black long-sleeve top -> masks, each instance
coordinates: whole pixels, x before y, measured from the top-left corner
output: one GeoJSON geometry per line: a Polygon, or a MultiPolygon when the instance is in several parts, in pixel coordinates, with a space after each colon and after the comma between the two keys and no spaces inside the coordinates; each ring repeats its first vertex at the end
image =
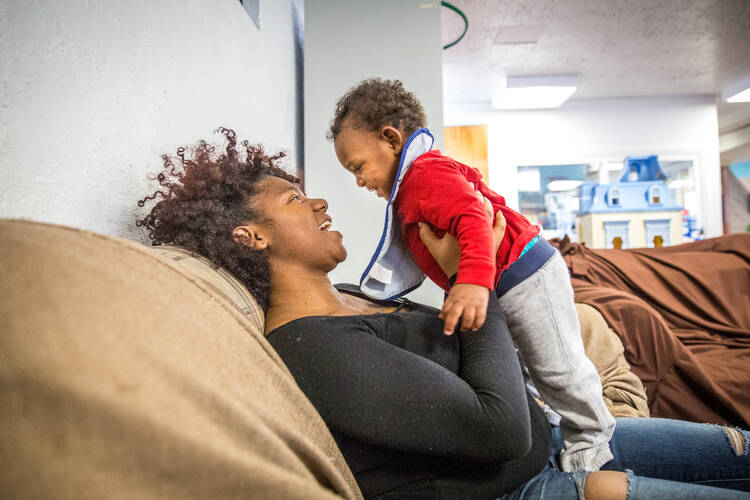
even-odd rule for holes
{"type": "Polygon", "coordinates": [[[549,427],[537,403],[526,393],[520,367],[506,324],[496,301],[490,301],[486,323],[479,331],[444,336],[437,309],[414,304],[409,312],[352,316],[316,316],[297,319],[270,332],[267,337],[331,431],[366,498],[494,498],[517,487],[542,469],[550,455],[549,427]]]}

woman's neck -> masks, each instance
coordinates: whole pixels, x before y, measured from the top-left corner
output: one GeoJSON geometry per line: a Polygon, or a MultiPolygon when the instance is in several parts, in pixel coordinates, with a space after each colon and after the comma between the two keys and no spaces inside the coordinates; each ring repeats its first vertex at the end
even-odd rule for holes
{"type": "Polygon", "coordinates": [[[376,312],[374,306],[352,298],[340,292],[333,286],[326,272],[304,270],[292,265],[276,266],[272,264],[271,279],[272,290],[265,322],[265,333],[296,319],[309,316],[337,316],[369,313],[376,312]]]}

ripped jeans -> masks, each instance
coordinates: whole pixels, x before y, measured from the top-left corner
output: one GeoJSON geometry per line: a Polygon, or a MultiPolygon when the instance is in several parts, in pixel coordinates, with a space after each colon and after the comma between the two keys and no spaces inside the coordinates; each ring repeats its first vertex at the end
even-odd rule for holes
{"type": "MultiPolygon", "coordinates": [[[[603,466],[601,470],[628,471],[628,500],[675,498],[727,499],[742,498],[750,499],[750,433],[712,425],[657,418],[618,418],[610,444],[614,459],[603,466]]],[[[571,473],[558,471],[554,458],[544,470],[512,492],[502,497],[503,500],[538,499],[582,500],[587,472],[582,471],[571,473]]],[[[553,430],[554,455],[558,455],[562,441],[558,429],[553,430]]]]}

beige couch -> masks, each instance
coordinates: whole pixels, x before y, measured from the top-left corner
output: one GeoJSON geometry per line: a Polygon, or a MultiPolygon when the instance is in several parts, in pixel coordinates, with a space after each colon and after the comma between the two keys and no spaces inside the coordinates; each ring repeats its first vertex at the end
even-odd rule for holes
{"type": "Polygon", "coordinates": [[[143,245],[68,228],[21,221],[0,221],[0,498],[61,498],[306,499],[361,498],[358,488],[327,428],[262,334],[262,318],[254,304],[242,311],[230,303],[233,285],[201,278],[200,265],[175,253],[159,256],[143,245]]]}
{"type": "MultiPolygon", "coordinates": [[[[263,315],[248,291],[228,273],[199,256],[175,247],[150,247],[74,229],[30,222],[0,220],[0,498],[104,498],[287,499],[362,498],[353,477],[323,422],[263,336],[263,315]]],[[[587,350],[603,378],[605,399],[613,415],[648,416],[643,388],[622,357],[622,345],[597,312],[588,306],[577,306],[587,350]]]]}

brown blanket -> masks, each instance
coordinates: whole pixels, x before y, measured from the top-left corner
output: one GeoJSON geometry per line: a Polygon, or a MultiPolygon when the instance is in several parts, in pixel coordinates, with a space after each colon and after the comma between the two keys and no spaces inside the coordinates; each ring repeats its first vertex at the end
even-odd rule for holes
{"type": "Polygon", "coordinates": [[[577,302],[588,304],[600,311],[608,323],[623,341],[627,360],[646,386],[651,416],[750,427],[750,234],[733,234],[717,238],[664,248],[619,250],[592,250],[581,244],[572,244],[567,240],[555,241],[570,269],[577,302]]]}

